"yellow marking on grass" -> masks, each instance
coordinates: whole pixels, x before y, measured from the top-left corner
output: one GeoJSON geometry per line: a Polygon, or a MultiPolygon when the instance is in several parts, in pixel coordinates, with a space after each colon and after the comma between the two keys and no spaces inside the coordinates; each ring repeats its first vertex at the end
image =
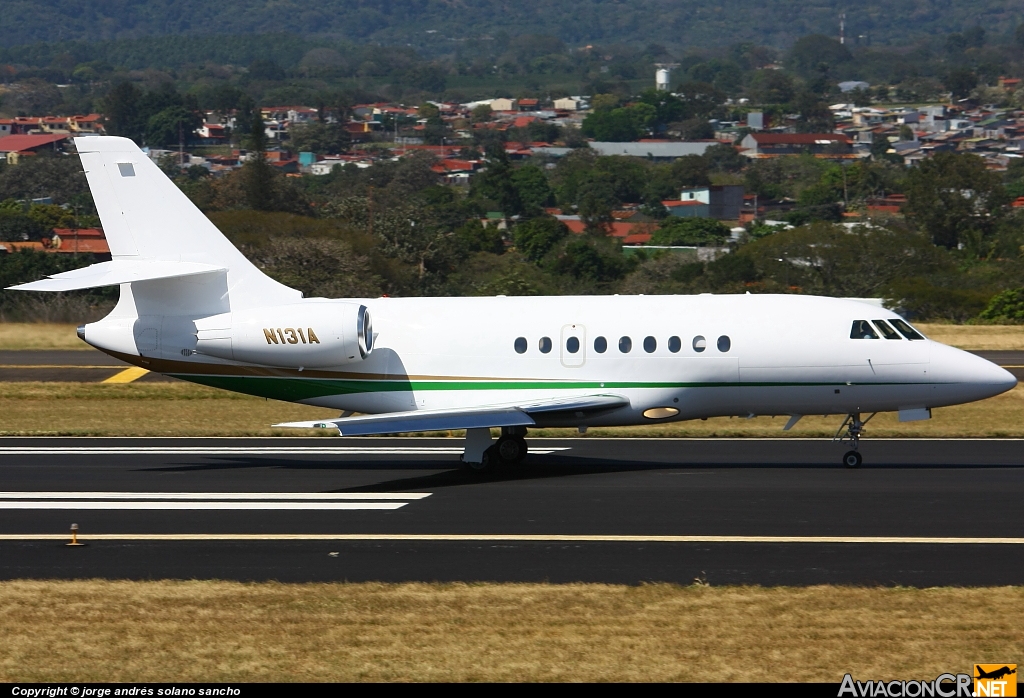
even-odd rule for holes
{"type": "Polygon", "coordinates": [[[148,369],[132,366],[102,381],[102,383],[112,383],[119,384],[130,383],[149,373],[148,369]]]}
{"type": "MultiPolygon", "coordinates": [[[[921,544],[944,545],[1024,545],[1024,537],[919,537],[897,536],[748,536],[726,535],[573,535],[551,534],[253,534],[216,533],[212,534],[152,534],[110,533],[106,534],[78,535],[80,540],[105,541],[319,541],[352,542],[377,541],[486,543],[491,542],[614,543],[731,543],[760,544],[892,544],[915,545],[921,544]]],[[[0,541],[62,540],[69,537],[65,534],[0,534],[0,541]]]]}

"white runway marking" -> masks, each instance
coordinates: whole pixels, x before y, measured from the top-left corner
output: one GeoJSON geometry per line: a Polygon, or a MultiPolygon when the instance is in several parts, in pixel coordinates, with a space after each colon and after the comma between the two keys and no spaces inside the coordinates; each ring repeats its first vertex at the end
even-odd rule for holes
{"type": "MultiPolygon", "coordinates": [[[[222,455],[460,455],[463,451],[462,446],[442,447],[411,446],[407,447],[349,447],[146,447],[0,447],[0,455],[206,455],[213,456],[222,455]]],[[[558,451],[567,451],[572,447],[545,447],[529,449],[531,454],[543,455],[558,451]]]]}
{"type": "MultiPolygon", "coordinates": [[[[510,542],[573,543],[748,543],[771,544],[880,544],[981,545],[1024,545],[1024,538],[1016,537],[910,537],[888,536],[751,536],[621,535],[491,534],[468,535],[452,534],[146,534],[114,533],[107,534],[79,535],[80,540],[183,541],[310,541],[365,542],[381,541],[495,543],[510,542]]],[[[0,534],[0,541],[49,540],[66,540],[69,534],[0,534]]]]}
{"type": "Polygon", "coordinates": [[[332,510],[394,510],[405,506],[409,502],[269,502],[251,501],[247,502],[181,501],[99,501],[43,500],[41,501],[0,501],[0,510],[146,510],[157,511],[180,510],[280,510],[284,511],[309,510],[325,511],[332,510]]]}
{"type": "Polygon", "coordinates": [[[410,502],[429,497],[431,493],[409,493],[395,492],[373,493],[236,493],[138,492],[0,492],[0,510],[102,510],[137,511],[204,510],[216,511],[243,510],[309,511],[373,510],[393,510],[401,508],[410,502]]]}
{"type": "Polygon", "coordinates": [[[417,500],[429,497],[431,493],[416,492],[412,493],[394,492],[364,493],[254,492],[106,492],[91,491],[75,492],[54,491],[50,492],[0,492],[0,500],[27,500],[72,499],[86,500],[95,499],[166,500],[213,500],[217,501],[242,500],[272,501],[277,500],[417,500]]]}

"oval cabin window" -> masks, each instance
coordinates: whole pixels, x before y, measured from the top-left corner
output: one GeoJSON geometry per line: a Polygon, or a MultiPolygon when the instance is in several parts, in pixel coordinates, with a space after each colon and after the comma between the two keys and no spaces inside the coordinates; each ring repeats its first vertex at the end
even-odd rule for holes
{"type": "Polygon", "coordinates": [[[618,346],[621,353],[630,353],[632,346],[631,338],[627,336],[622,336],[619,341],[618,346]]]}
{"type": "Polygon", "coordinates": [[[549,353],[552,348],[552,340],[548,337],[542,337],[539,341],[539,350],[543,353],[549,353]]]}
{"type": "Polygon", "coordinates": [[[668,348],[671,353],[678,353],[681,348],[681,339],[677,336],[671,336],[668,341],[668,348]]]}
{"type": "Polygon", "coordinates": [[[604,353],[607,349],[607,340],[602,336],[597,336],[594,341],[594,349],[596,353],[604,353]]]}
{"type": "Polygon", "coordinates": [[[705,337],[699,335],[693,338],[692,347],[694,351],[699,353],[704,351],[707,346],[707,342],[705,337]]]}
{"type": "Polygon", "coordinates": [[[731,347],[731,339],[727,336],[723,335],[718,338],[717,345],[719,351],[723,353],[728,352],[731,347]]]}
{"type": "Polygon", "coordinates": [[[578,352],[580,348],[580,343],[578,337],[569,337],[566,342],[566,349],[569,353],[574,354],[578,352]]]}
{"type": "Polygon", "coordinates": [[[652,353],[656,350],[657,346],[657,342],[656,338],[652,336],[649,336],[644,339],[643,346],[646,353],[652,353]]]}
{"type": "Polygon", "coordinates": [[[515,340],[514,344],[514,348],[517,354],[521,354],[525,353],[528,347],[528,343],[525,337],[520,337],[515,340]]]}

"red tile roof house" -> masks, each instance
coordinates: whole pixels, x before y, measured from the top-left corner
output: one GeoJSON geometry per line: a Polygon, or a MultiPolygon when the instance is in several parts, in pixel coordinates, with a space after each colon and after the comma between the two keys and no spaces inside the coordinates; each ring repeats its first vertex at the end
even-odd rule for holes
{"type": "Polygon", "coordinates": [[[98,255],[102,258],[110,259],[110,252],[108,244],[101,229],[92,228],[80,229],[66,229],[58,228],[53,230],[55,237],[45,238],[41,241],[24,241],[4,242],[0,243],[0,252],[4,251],[9,253],[24,249],[65,254],[89,253],[98,255]]]}
{"type": "Polygon", "coordinates": [[[18,159],[23,156],[33,156],[42,151],[47,150],[60,151],[64,142],[70,137],[66,134],[35,134],[31,135],[13,135],[0,138],[0,156],[6,157],[9,164],[17,164],[18,159]]]}

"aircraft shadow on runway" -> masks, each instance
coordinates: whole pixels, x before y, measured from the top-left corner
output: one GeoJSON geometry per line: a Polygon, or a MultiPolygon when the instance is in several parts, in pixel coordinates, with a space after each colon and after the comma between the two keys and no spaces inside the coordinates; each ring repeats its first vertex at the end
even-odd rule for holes
{"type": "MultiPolygon", "coordinates": [[[[819,470],[823,469],[844,470],[840,464],[824,461],[816,463],[759,462],[739,461],[733,463],[627,460],[579,455],[530,455],[524,465],[501,467],[482,473],[456,463],[433,460],[404,460],[400,461],[358,460],[329,461],[321,459],[307,459],[300,456],[288,457],[240,457],[234,456],[209,458],[208,462],[136,469],[147,472],[193,472],[230,469],[277,468],[298,470],[391,471],[427,470],[432,472],[335,490],[339,492],[379,492],[469,486],[489,483],[669,469],[701,470],[724,469],[763,469],[774,468],[819,470]]],[[[979,466],[973,462],[933,464],[889,462],[865,463],[862,470],[897,469],[953,469],[979,466]]],[[[1019,468],[1013,464],[985,464],[985,468],[1019,468]]]]}

